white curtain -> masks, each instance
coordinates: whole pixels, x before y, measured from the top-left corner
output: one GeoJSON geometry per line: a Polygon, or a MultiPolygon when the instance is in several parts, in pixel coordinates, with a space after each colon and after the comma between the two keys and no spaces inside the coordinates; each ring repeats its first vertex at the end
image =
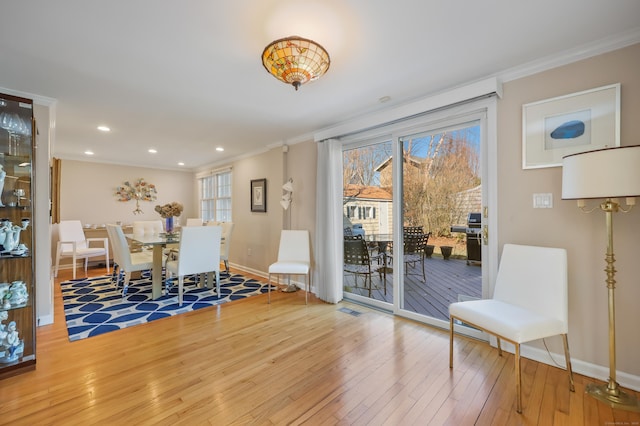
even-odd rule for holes
{"type": "Polygon", "coordinates": [[[328,139],[317,144],[318,148],[316,218],[316,243],[315,247],[316,261],[314,277],[319,299],[329,303],[337,303],[343,299],[343,259],[342,224],[342,149],[341,142],[336,139],[328,139]]]}

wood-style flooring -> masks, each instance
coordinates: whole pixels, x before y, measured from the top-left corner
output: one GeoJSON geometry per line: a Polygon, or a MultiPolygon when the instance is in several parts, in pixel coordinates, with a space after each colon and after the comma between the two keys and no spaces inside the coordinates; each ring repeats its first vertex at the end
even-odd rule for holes
{"type": "MultiPolygon", "coordinates": [[[[422,266],[419,262],[409,267],[404,277],[403,309],[434,318],[449,321],[448,308],[450,303],[457,302],[460,296],[470,298],[482,298],[482,270],[479,264],[472,262],[468,264],[465,259],[453,259],[445,260],[439,256],[424,259],[425,276],[422,275],[422,266]]],[[[344,283],[345,291],[378,300],[393,304],[393,272],[386,273],[386,293],[384,287],[384,278],[377,273],[372,274],[371,280],[372,286],[371,296],[369,296],[368,287],[364,287],[364,277],[344,272],[344,283]]]]}
{"type": "MultiPolygon", "coordinates": [[[[55,323],[38,329],[36,370],[0,381],[0,425],[132,425],[136,424],[235,425],[251,424],[370,425],[639,425],[640,414],[614,410],[584,394],[585,385],[595,380],[576,374],[576,392],[569,392],[565,370],[523,359],[523,414],[516,414],[513,355],[498,356],[497,349],[464,337],[455,338],[454,370],[448,368],[448,332],[348,303],[330,305],[311,297],[305,306],[303,293],[272,293],[272,304],[267,304],[266,294],[73,342],[68,341],[58,282],[70,276],[61,270],[55,292],[55,323]],[[361,314],[357,316],[340,310],[347,307],[361,314]]],[[[104,269],[92,271],[99,276],[104,269]]]]}

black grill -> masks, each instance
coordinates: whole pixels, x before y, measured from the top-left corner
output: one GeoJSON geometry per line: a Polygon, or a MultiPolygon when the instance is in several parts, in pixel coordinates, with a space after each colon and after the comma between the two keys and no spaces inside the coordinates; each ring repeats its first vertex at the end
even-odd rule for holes
{"type": "Polygon", "coordinates": [[[451,232],[465,233],[466,237],[467,263],[471,261],[477,262],[481,262],[481,232],[482,220],[481,213],[477,213],[469,213],[467,217],[467,225],[466,226],[457,225],[451,226],[451,232]]]}

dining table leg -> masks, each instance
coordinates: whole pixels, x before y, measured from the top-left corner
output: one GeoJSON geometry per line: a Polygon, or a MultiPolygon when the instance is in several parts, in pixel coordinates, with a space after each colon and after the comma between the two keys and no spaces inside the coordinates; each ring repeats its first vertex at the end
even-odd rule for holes
{"type": "Polygon", "coordinates": [[[153,257],[152,280],[152,299],[157,299],[162,296],[163,286],[162,262],[163,254],[163,245],[159,244],[155,244],[153,247],[153,257]]]}

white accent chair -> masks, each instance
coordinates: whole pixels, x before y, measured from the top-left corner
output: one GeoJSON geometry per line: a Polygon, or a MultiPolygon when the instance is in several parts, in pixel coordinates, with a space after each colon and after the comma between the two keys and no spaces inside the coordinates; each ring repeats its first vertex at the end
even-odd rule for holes
{"type": "Polygon", "coordinates": [[[271,275],[277,275],[277,285],[279,285],[279,275],[306,275],[305,305],[308,303],[308,296],[311,286],[311,266],[310,251],[309,232],[306,230],[282,230],[280,241],[277,261],[269,266],[268,289],[268,303],[270,303],[271,275]]]}
{"type": "Polygon", "coordinates": [[[234,222],[215,222],[211,221],[207,223],[207,226],[220,226],[222,229],[222,235],[220,253],[220,259],[224,262],[225,266],[225,271],[228,275],[229,271],[229,266],[228,262],[230,249],[231,238],[234,227],[234,222]]]}
{"type": "MultiPolygon", "coordinates": [[[[142,252],[131,252],[126,238],[122,230],[121,226],[112,224],[107,224],[107,233],[112,245],[115,265],[116,263],[119,269],[118,278],[121,273],[124,273],[124,282],[122,294],[124,299],[127,292],[132,272],[150,270],[153,268],[153,256],[151,252],[144,251],[142,252]]],[[[117,286],[119,282],[119,277],[116,282],[117,286]]]]}
{"type": "Polygon", "coordinates": [[[567,255],[565,249],[505,244],[503,250],[495,286],[493,298],[453,303],[449,305],[450,323],[450,368],[453,368],[453,352],[454,324],[456,320],[477,328],[497,337],[498,352],[502,355],[500,339],[507,341],[515,345],[515,363],[517,406],[517,412],[522,413],[520,351],[520,344],[561,334],[563,340],[566,366],[569,377],[570,390],[575,391],[568,342],[568,296],[567,255]]]}
{"type": "Polygon", "coordinates": [[[73,261],[73,279],[76,279],[76,259],[84,259],[84,271],[86,276],[88,264],[88,259],[94,257],[100,257],[104,256],[107,272],[110,273],[108,238],[86,238],[81,222],[82,221],[76,220],[61,221],[58,225],[58,231],[59,239],[57,245],[54,276],[57,277],[61,258],[68,257],[72,257],[73,261]],[[103,247],[91,247],[90,243],[95,241],[102,243],[103,247]]]}
{"type": "Polygon", "coordinates": [[[186,225],[184,226],[203,226],[203,222],[201,218],[187,218],[186,221],[186,225]]]}
{"type": "Polygon", "coordinates": [[[181,232],[178,255],[177,259],[167,261],[166,266],[167,276],[171,275],[178,276],[179,293],[178,298],[180,307],[183,303],[183,283],[185,275],[211,273],[215,272],[216,288],[218,297],[220,297],[220,253],[221,227],[199,227],[184,227],[181,232]]]}

